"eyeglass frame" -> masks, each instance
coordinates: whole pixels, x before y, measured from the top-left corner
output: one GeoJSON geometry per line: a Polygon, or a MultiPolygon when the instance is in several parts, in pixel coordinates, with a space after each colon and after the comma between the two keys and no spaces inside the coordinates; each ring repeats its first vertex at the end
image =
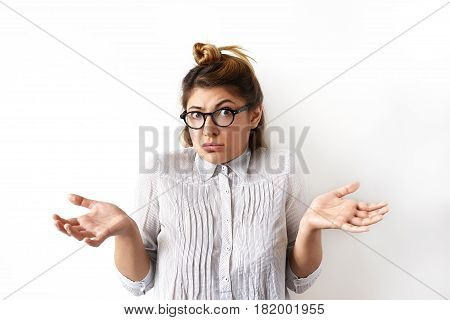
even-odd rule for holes
{"type": "Polygon", "coordinates": [[[192,111],[188,112],[184,111],[180,116],[180,118],[184,120],[185,124],[190,128],[194,130],[202,129],[204,126],[206,122],[207,116],[210,115],[212,120],[214,124],[220,127],[228,127],[232,125],[235,119],[236,114],[246,111],[251,107],[252,107],[252,103],[248,103],[236,110],[232,109],[228,107],[218,109],[213,112],[206,113],[199,111],[192,111]],[[213,116],[213,114],[221,110],[225,110],[229,111],[233,114],[233,118],[230,124],[226,126],[222,126],[216,123],[215,119],[213,116]],[[202,126],[198,128],[193,128],[187,123],[186,118],[186,116],[190,113],[198,113],[202,114],[204,120],[202,126]]]}

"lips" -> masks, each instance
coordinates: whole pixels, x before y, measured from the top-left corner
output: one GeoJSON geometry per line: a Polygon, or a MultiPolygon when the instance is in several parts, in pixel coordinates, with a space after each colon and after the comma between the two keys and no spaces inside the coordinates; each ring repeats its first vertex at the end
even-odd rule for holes
{"type": "Polygon", "coordinates": [[[210,147],[219,146],[223,146],[223,144],[213,143],[205,143],[201,146],[204,147],[210,147]]]}
{"type": "Polygon", "coordinates": [[[219,152],[223,151],[224,147],[224,145],[222,144],[214,143],[210,142],[212,143],[204,143],[202,146],[202,147],[205,151],[209,153],[214,152],[219,152]]]}

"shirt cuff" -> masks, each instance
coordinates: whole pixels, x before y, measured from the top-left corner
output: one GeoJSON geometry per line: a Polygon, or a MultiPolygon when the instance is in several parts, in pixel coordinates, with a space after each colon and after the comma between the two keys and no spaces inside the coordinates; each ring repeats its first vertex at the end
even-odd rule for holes
{"type": "Polygon", "coordinates": [[[143,279],[139,281],[135,281],[131,280],[125,276],[116,268],[118,277],[124,287],[134,295],[137,296],[143,295],[154,286],[155,274],[155,265],[151,263],[149,271],[143,279]]]}
{"type": "Polygon", "coordinates": [[[286,281],[287,287],[295,293],[300,294],[304,292],[311,287],[316,280],[319,276],[323,268],[323,264],[322,260],[319,266],[311,274],[304,278],[298,278],[292,270],[290,265],[289,258],[287,259],[286,274],[286,281]]]}

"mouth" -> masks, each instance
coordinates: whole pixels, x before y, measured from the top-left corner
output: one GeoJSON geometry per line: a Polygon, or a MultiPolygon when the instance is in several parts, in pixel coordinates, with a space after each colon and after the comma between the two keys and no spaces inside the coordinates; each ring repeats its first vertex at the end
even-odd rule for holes
{"type": "Polygon", "coordinates": [[[205,151],[210,152],[214,152],[221,151],[224,147],[224,145],[223,144],[213,143],[204,143],[203,145],[202,143],[202,147],[205,151]]]}

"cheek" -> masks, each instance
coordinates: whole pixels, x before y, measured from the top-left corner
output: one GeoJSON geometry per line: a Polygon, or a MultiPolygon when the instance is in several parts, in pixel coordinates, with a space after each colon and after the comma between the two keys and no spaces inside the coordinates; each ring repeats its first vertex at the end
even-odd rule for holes
{"type": "Polygon", "coordinates": [[[247,137],[249,129],[246,129],[246,123],[240,124],[236,123],[236,124],[230,127],[225,130],[221,130],[221,134],[223,141],[227,141],[229,146],[230,145],[240,145],[246,141],[247,141],[247,137]]]}
{"type": "Polygon", "coordinates": [[[241,116],[243,117],[236,117],[235,120],[235,124],[236,130],[240,130],[242,132],[249,131],[251,127],[250,126],[250,119],[247,117],[241,116]]]}
{"type": "Polygon", "coordinates": [[[197,130],[189,129],[189,133],[193,144],[196,145],[197,145],[199,140],[198,141],[199,133],[200,130],[197,130]]]}

